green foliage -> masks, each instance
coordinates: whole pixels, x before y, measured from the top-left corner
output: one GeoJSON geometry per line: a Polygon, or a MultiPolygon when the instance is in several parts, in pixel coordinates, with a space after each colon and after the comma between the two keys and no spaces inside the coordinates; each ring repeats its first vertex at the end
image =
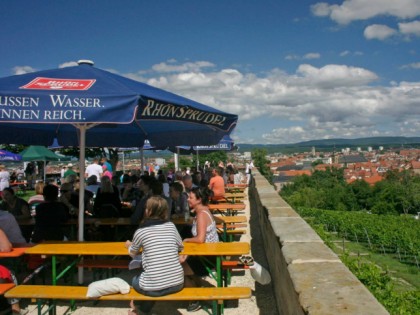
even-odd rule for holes
{"type": "Polygon", "coordinates": [[[419,314],[420,306],[420,291],[396,292],[392,284],[390,275],[377,266],[360,258],[351,258],[347,255],[343,255],[342,260],[347,266],[356,276],[372,293],[385,308],[393,315],[406,315],[419,314]]]}
{"type": "MultiPolygon", "coordinates": [[[[184,156],[180,156],[179,159],[179,167],[181,170],[185,170],[188,166],[189,167],[191,168],[193,166],[192,162],[190,158],[184,156]]],[[[175,169],[175,162],[173,161],[169,161],[171,162],[168,162],[166,167],[164,169],[166,170],[175,169]]]]}
{"type": "MultiPolygon", "coordinates": [[[[203,154],[199,152],[198,156],[201,168],[202,167],[203,167],[206,161],[210,162],[212,166],[217,166],[219,163],[219,161],[223,161],[226,165],[226,163],[228,159],[226,151],[216,151],[211,153],[205,154],[203,154]]],[[[192,163],[193,165],[197,165],[197,153],[193,155],[192,163]]]]}
{"type": "Polygon", "coordinates": [[[267,150],[265,149],[254,149],[251,153],[252,158],[254,166],[259,169],[259,171],[270,183],[274,182],[272,180],[272,174],[270,169],[268,165],[271,162],[266,158],[267,154],[267,150]]]}
{"type": "MultiPolygon", "coordinates": [[[[326,231],[336,231],[341,236],[354,241],[358,239],[366,239],[366,233],[368,233],[370,241],[377,250],[396,251],[406,251],[410,254],[416,255],[420,255],[420,235],[419,222],[411,218],[368,214],[363,212],[333,211],[304,208],[298,208],[299,214],[307,220],[328,246],[333,247],[332,236],[326,231]],[[377,244],[384,244],[380,246],[377,244]]],[[[420,307],[420,290],[401,292],[396,291],[393,285],[392,279],[388,272],[384,270],[372,263],[359,257],[355,258],[349,256],[347,252],[340,258],[353,273],[372,293],[385,308],[393,315],[406,315],[417,314],[420,307]]]]}
{"type": "Polygon", "coordinates": [[[373,248],[380,252],[384,250],[388,252],[397,253],[397,252],[404,253],[409,256],[416,256],[420,255],[420,222],[409,217],[388,215],[377,215],[364,212],[334,211],[314,209],[312,208],[298,207],[297,210],[302,217],[308,217],[312,218],[310,222],[313,225],[321,224],[329,231],[338,232],[340,236],[353,241],[366,240],[368,236],[373,248]]]}
{"type": "Polygon", "coordinates": [[[346,210],[351,211],[366,210],[371,211],[376,214],[415,214],[420,211],[420,176],[414,175],[407,171],[400,172],[392,171],[387,173],[384,180],[377,183],[372,188],[364,180],[358,180],[350,184],[345,181],[343,169],[332,168],[325,171],[315,170],[311,176],[305,175],[295,177],[291,184],[285,186],[280,193],[282,197],[294,207],[304,206],[332,210],[346,210]]]}

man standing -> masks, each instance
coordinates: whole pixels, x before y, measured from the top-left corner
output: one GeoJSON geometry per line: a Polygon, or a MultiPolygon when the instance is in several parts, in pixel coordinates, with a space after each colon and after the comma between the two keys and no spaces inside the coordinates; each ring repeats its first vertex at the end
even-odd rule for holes
{"type": "Polygon", "coordinates": [[[101,160],[101,164],[104,165],[106,165],[108,171],[112,173],[113,171],[113,169],[111,163],[108,161],[106,157],[103,157],[101,160]]]}
{"type": "Polygon", "coordinates": [[[245,173],[246,171],[247,185],[251,184],[250,183],[251,177],[253,166],[254,168],[254,165],[252,159],[249,163],[247,161],[246,165],[246,168],[245,173]]]}
{"type": "Polygon", "coordinates": [[[97,179],[100,179],[102,176],[103,170],[101,166],[99,164],[99,160],[98,158],[94,158],[92,164],[91,164],[86,168],[85,177],[85,178],[89,178],[90,176],[95,175],[97,179]]]}

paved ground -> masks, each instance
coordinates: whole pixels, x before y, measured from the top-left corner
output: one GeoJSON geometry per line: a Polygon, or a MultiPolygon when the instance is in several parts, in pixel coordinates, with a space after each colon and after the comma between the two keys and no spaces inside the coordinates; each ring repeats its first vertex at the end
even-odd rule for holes
{"type": "MultiPolygon", "coordinates": [[[[233,274],[231,286],[242,286],[251,287],[254,293],[250,299],[228,302],[225,309],[225,315],[238,315],[243,314],[254,315],[274,315],[278,314],[272,292],[273,292],[271,285],[262,285],[255,283],[248,270],[244,271],[239,271],[233,274]]],[[[108,315],[127,314],[129,307],[128,302],[100,302],[96,304],[90,301],[78,301],[77,308],[73,314],[78,315],[108,315]]],[[[242,236],[240,240],[250,242],[252,254],[255,260],[263,266],[267,266],[267,263],[261,237],[261,232],[256,223],[256,218],[250,211],[248,202],[247,201],[246,215],[250,217],[247,234],[242,236]]],[[[153,309],[153,314],[166,315],[189,314],[203,315],[207,314],[203,309],[193,313],[188,313],[186,310],[187,302],[158,302],[153,309]]],[[[116,275],[131,283],[133,272],[127,271],[116,275]]],[[[37,314],[36,304],[29,302],[28,308],[31,314],[37,314]]],[[[67,308],[64,305],[57,308],[57,315],[63,314],[67,308]]],[[[205,279],[210,285],[214,285],[214,281],[210,278],[205,279]]],[[[87,279],[90,275],[86,274],[87,279]]]]}

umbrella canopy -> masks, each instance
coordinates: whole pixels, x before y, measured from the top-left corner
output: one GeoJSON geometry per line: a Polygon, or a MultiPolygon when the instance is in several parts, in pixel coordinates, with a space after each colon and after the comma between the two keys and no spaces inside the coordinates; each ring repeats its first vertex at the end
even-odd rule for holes
{"type": "Polygon", "coordinates": [[[0,150],[0,161],[20,161],[22,160],[22,156],[18,154],[15,154],[11,152],[4,150],[0,150]]]}
{"type": "Polygon", "coordinates": [[[77,66],[0,78],[0,143],[32,144],[50,146],[56,137],[60,146],[80,146],[80,135],[75,131],[86,125],[86,146],[95,147],[142,147],[146,137],[153,146],[187,145],[204,145],[210,143],[216,143],[225,135],[232,131],[237,121],[237,115],[228,114],[210,107],[163,90],[96,68],[89,64],[83,63],[77,66]]]}
{"type": "MultiPolygon", "coordinates": [[[[78,66],[42,71],[26,74],[0,78],[0,143],[30,144],[37,145],[51,145],[56,137],[61,146],[80,146],[79,161],[85,161],[85,147],[142,147],[146,138],[155,146],[164,146],[188,144],[193,145],[201,145],[218,142],[225,134],[229,134],[236,125],[237,115],[229,114],[163,90],[93,67],[91,62],[83,61],[78,66]]],[[[79,205],[79,240],[83,241],[84,203],[84,180],[80,184],[79,205]]],[[[80,173],[84,175],[84,163],[80,163],[80,173]]]]}
{"type": "Polygon", "coordinates": [[[43,146],[39,146],[33,145],[34,146],[30,146],[21,152],[21,154],[23,161],[59,161],[60,157],[50,150],[43,146]]]}
{"type": "Polygon", "coordinates": [[[217,144],[213,145],[191,146],[184,146],[186,145],[178,146],[172,146],[168,148],[168,150],[174,153],[184,154],[201,153],[210,153],[216,151],[232,151],[234,148],[234,142],[229,135],[225,135],[217,144]]]}

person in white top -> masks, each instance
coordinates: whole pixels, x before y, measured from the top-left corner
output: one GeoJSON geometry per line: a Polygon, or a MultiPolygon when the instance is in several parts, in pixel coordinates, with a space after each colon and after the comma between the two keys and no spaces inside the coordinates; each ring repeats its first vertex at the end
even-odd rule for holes
{"type": "Polygon", "coordinates": [[[246,163],[246,172],[247,184],[249,185],[250,183],[252,170],[254,167],[253,161],[252,160],[248,163],[246,163]]]}
{"type": "Polygon", "coordinates": [[[4,165],[0,165],[0,192],[2,192],[4,188],[5,188],[9,187],[10,175],[10,174],[6,169],[4,165]]]}
{"type": "Polygon", "coordinates": [[[95,175],[99,180],[102,176],[103,170],[101,166],[99,164],[99,160],[98,158],[94,158],[92,164],[89,165],[86,169],[85,174],[85,178],[89,178],[90,176],[95,175]]]}

